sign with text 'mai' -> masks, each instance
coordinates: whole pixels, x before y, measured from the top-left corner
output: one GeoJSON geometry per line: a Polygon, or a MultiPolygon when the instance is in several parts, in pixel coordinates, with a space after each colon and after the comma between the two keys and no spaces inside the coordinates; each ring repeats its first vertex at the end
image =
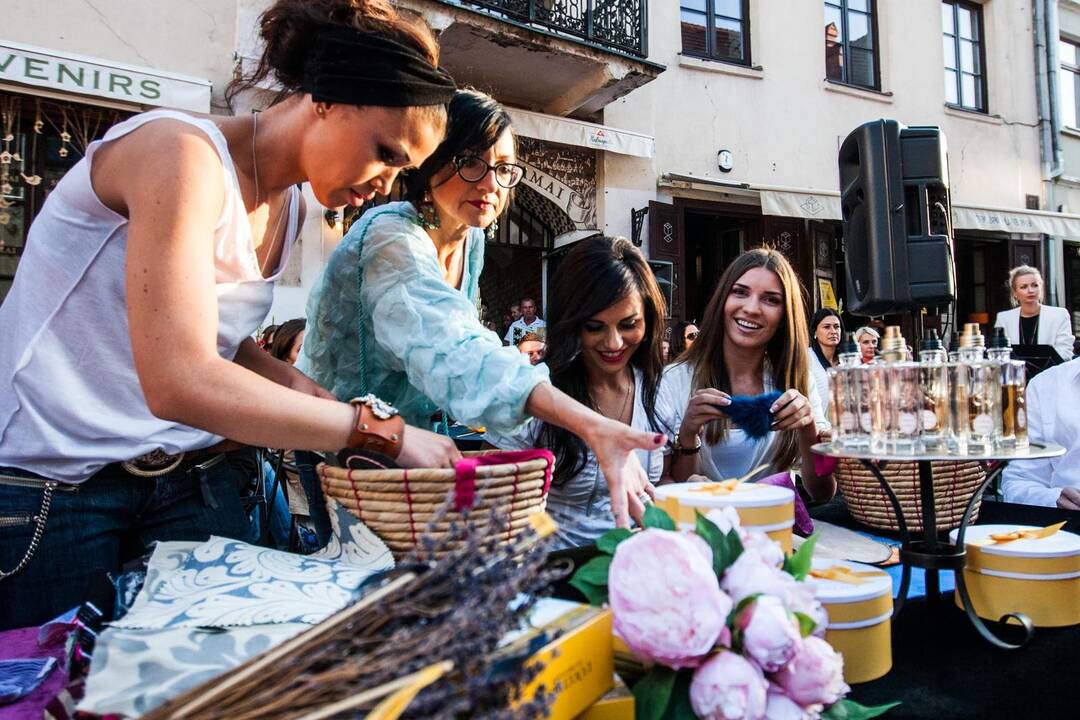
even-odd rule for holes
{"type": "Polygon", "coordinates": [[[211,84],[208,80],[127,65],[6,41],[0,39],[0,81],[4,81],[52,89],[57,91],[87,95],[141,105],[167,107],[205,113],[210,110],[211,84]]]}

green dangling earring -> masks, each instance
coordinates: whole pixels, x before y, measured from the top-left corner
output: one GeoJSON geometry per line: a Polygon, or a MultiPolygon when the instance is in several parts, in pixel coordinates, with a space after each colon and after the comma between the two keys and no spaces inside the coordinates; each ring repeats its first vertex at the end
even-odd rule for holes
{"type": "Polygon", "coordinates": [[[416,223],[426,230],[432,230],[441,228],[441,222],[436,209],[429,193],[425,193],[424,199],[417,210],[417,216],[416,223]]]}
{"type": "Polygon", "coordinates": [[[484,232],[486,241],[493,241],[496,239],[499,225],[498,226],[498,221],[496,218],[490,225],[485,228],[484,232]]]}

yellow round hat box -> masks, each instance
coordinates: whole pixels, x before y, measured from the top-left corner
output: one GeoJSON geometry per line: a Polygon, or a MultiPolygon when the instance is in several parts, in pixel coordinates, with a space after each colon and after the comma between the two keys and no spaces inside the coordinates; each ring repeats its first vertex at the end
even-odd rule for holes
{"type": "MultiPolygon", "coordinates": [[[[976,525],[968,528],[965,537],[967,561],[964,571],[964,580],[975,611],[981,618],[996,621],[1008,613],[1024,613],[1038,627],[1060,627],[1080,624],[1080,535],[1061,530],[1057,527],[1041,528],[1017,525],[976,525]]],[[[954,530],[950,535],[954,543],[958,533],[954,530]]],[[[962,607],[958,593],[955,598],[957,605],[962,607]]]]}
{"type": "Polygon", "coordinates": [[[742,527],[763,532],[781,545],[785,553],[792,553],[792,528],[794,524],[794,493],[791,489],[764,484],[725,482],[692,482],[664,485],[655,489],[655,504],[667,512],[680,527],[693,528],[696,520],[695,512],[699,511],[704,515],[714,508],[732,507],[738,513],[742,527]]]}
{"type": "Polygon", "coordinates": [[[829,617],[824,639],[844,657],[843,671],[845,681],[850,684],[867,682],[884,676],[892,668],[891,618],[893,611],[892,578],[885,572],[872,566],[848,561],[821,558],[813,560],[811,576],[815,585],[817,599],[824,607],[829,617]]]}

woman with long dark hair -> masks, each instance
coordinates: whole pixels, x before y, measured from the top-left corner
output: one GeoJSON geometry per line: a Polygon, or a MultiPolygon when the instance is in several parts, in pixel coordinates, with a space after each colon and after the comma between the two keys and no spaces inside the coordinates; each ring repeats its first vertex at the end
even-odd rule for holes
{"type": "Polygon", "coordinates": [[[34,221],[16,279],[0,311],[0,517],[0,629],[37,624],[86,600],[87,590],[158,540],[200,540],[214,534],[245,539],[251,532],[239,490],[250,477],[240,444],[325,450],[375,444],[408,465],[447,465],[460,455],[447,439],[389,420],[373,422],[374,407],[337,401],[303,374],[259,349],[252,336],[271,309],[273,284],[286,264],[305,212],[297,185],[306,182],[321,205],[357,205],[389,188],[400,171],[421,164],[441,140],[454,81],[438,67],[438,46],[426,25],[399,14],[387,0],[275,0],[260,17],[259,32],[265,48],[254,76],[241,79],[240,87],[267,81],[281,88],[279,103],[252,115],[199,117],[170,109],[135,115],[109,130],[57,184],[34,221]]]}
{"type": "MultiPolygon", "coordinates": [[[[548,298],[547,361],[555,388],[606,418],[639,430],[655,432],[660,428],[656,416],[656,393],[662,369],[661,349],[665,311],[662,293],[642,253],[624,238],[594,236],[578,242],[561,263],[548,298]]],[[[607,481],[595,455],[580,438],[559,425],[534,419],[514,434],[487,433],[490,444],[503,449],[539,447],[550,449],[557,458],[547,508],[559,524],[558,541],[562,547],[586,545],[614,526],[607,481]]],[[[638,450],[637,455],[653,484],[659,480],[662,468],[661,452],[638,450]]]]}
{"type": "Polygon", "coordinates": [[[816,477],[810,448],[817,440],[819,431],[829,428],[809,372],[809,344],[801,284],[788,261],[776,250],[762,248],[744,252],[725,270],[706,309],[700,336],[682,360],[666,368],[657,399],[657,419],[674,432],[664,475],[680,482],[699,472],[716,481],[740,476],[763,463],[774,472],[786,471],[800,460],[805,488],[814,498],[829,498],[836,491],[831,479],[816,477]],[[754,396],[774,390],[783,394],[771,407],[772,428],[764,437],[754,438],[730,421],[724,411],[733,396],[754,396]]]}
{"type": "Polygon", "coordinates": [[[294,318],[278,326],[269,350],[271,355],[278,359],[291,365],[295,365],[298,355],[302,348],[305,334],[306,322],[305,318],[294,318]]]}
{"type": "Polygon", "coordinates": [[[842,319],[838,312],[830,308],[822,307],[817,310],[812,317],[810,324],[811,346],[810,372],[827,416],[830,397],[827,369],[838,365],[837,349],[843,332],[842,319]]]}
{"type": "Polygon", "coordinates": [[[460,90],[449,103],[447,136],[427,161],[406,178],[407,200],[371,209],[359,218],[333,253],[307,305],[308,326],[298,367],[341,399],[370,392],[397,406],[408,423],[430,427],[434,414],[497,431],[512,431],[531,416],[571,431],[596,452],[612,490],[612,512],[621,525],[643,513],[647,478],[633,451],[637,448],[660,449],[664,436],[637,432],[566,396],[548,381],[548,365],[534,365],[514,347],[506,346],[479,321],[479,279],[483,268],[485,238],[509,204],[511,191],[523,177],[524,167],[517,159],[516,144],[508,113],[492,97],[474,90],[460,90]]]}
{"type": "Polygon", "coordinates": [[[698,325],[690,321],[681,321],[674,324],[671,328],[669,344],[669,362],[673,362],[691,347],[698,337],[700,332],[698,325]]]}

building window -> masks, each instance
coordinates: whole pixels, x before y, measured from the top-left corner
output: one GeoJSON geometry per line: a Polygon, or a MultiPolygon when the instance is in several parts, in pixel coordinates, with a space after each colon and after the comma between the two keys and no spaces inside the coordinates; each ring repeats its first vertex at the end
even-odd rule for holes
{"type": "Polygon", "coordinates": [[[749,0],[681,0],[680,13],[682,41],[682,50],[684,54],[748,65],[750,61],[749,40],[749,0]]]}
{"type": "Polygon", "coordinates": [[[825,22],[825,40],[826,76],[829,80],[874,89],[879,88],[874,0],[824,0],[825,22]]]}
{"type": "Polygon", "coordinates": [[[1062,40],[1059,43],[1060,69],[1058,82],[1059,94],[1059,105],[1061,121],[1064,125],[1073,128],[1080,128],[1080,112],[1077,104],[1080,99],[1080,57],[1080,46],[1070,41],[1062,40]]]}
{"type": "Polygon", "coordinates": [[[981,112],[987,112],[984,33],[980,5],[959,0],[944,0],[942,7],[945,97],[948,104],[981,112]]]}

